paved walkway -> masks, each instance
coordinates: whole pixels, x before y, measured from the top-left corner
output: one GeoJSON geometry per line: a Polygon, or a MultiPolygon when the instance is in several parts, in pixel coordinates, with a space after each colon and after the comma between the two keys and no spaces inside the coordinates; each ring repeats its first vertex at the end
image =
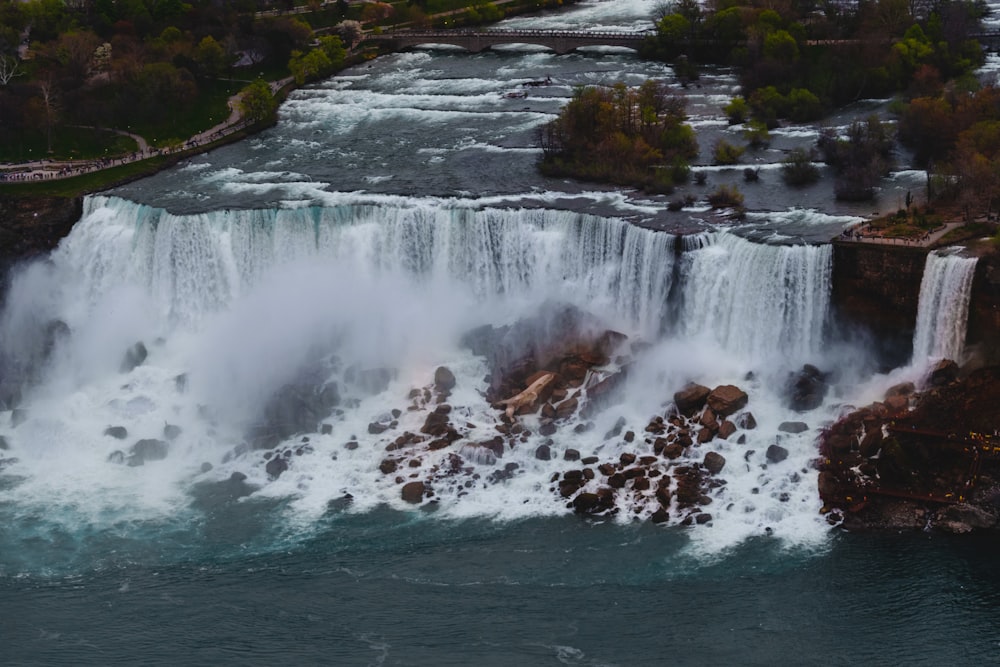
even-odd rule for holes
{"type": "MultiPolygon", "coordinates": [[[[230,113],[227,118],[218,124],[189,138],[183,145],[163,148],[156,148],[149,145],[145,138],[127,131],[110,128],[99,128],[132,138],[137,143],[137,150],[129,154],[107,158],[98,158],[83,160],[53,160],[47,159],[15,164],[0,164],[0,182],[18,182],[63,179],[143,160],[153,157],[181,152],[214,142],[251,124],[242,115],[238,107],[243,93],[238,93],[229,98],[228,103],[230,113]]],[[[291,77],[268,83],[273,94],[293,81],[291,77]]]]}
{"type": "Polygon", "coordinates": [[[915,247],[929,247],[935,243],[952,230],[965,225],[964,221],[946,223],[941,227],[925,234],[923,237],[912,238],[890,237],[883,236],[880,232],[873,229],[869,223],[861,223],[843,232],[836,240],[849,242],[915,247]]]}

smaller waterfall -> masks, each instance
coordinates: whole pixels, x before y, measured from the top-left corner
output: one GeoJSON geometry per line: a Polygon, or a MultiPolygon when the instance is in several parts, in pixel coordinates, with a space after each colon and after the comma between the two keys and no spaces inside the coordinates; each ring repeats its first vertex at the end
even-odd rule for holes
{"type": "Polygon", "coordinates": [[[916,325],[913,342],[913,360],[918,363],[929,358],[946,358],[961,362],[966,334],[968,307],[977,258],[960,257],[957,249],[949,249],[942,252],[932,252],[927,257],[920,290],[916,325]]]}

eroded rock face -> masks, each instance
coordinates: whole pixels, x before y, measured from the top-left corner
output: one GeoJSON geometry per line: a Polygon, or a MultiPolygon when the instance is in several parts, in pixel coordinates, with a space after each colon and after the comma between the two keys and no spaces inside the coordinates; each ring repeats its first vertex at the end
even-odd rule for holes
{"type": "Polygon", "coordinates": [[[959,533],[997,527],[1000,502],[1000,459],[992,455],[993,446],[1000,446],[1000,435],[994,435],[1000,420],[1000,369],[993,367],[974,372],[963,380],[955,379],[942,386],[929,385],[923,392],[913,392],[911,387],[897,386],[888,391],[885,400],[853,411],[828,428],[820,440],[821,464],[818,489],[826,510],[841,518],[850,529],[937,529],[959,533]]]}

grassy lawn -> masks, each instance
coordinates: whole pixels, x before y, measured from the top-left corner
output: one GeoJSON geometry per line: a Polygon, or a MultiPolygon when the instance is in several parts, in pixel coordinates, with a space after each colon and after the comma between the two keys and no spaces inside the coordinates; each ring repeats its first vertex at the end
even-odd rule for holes
{"type": "Polygon", "coordinates": [[[17,141],[0,143],[0,162],[21,162],[47,158],[56,160],[77,159],[92,159],[132,152],[137,149],[136,142],[130,138],[106,131],[77,127],[62,127],[53,132],[53,152],[48,154],[45,134],[41,131],[26,131],[19,136],[17,141]]]}
{"type": "Polygon", "coordinates": [[[129,130],[145,138],[152,146],[161,147],[179,145],[192,136],[210,128],[227,118],[230,114],[227,104],[228,98],[242,89],[246,84],[240,81],[219,80],[200,95],[194,105],[184,112],[173,115],[169,124],[147,124],[138,119],[129,125],[129,130]]]}

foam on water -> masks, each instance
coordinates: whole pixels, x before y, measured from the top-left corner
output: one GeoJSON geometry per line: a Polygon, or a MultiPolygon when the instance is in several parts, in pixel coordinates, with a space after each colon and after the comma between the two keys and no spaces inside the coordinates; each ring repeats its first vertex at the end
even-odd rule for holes
{"type": "MultiPolygon", "coordinates": [[[[644,454],[651,444],[604,437],[620,421],[639,434],[653,416],[667,414],[673,393],[689,381],[746,387],[760,427],[741,445],[718,440],[709,446],[727,458],[726,485],[711,491],[713,522],[692,532],[710,552],[769,530],[790,540],[820,541],[826,530],[818,518],[814,474],[808,466],[815,432],[780,436],[791,455],[777,465],[762,458],[780,422],[796,418],[780,400],[780,376],[795,364],[823,359],[822,330],[828,304],[830,248],[761,246],[723,232],[684,237],[680,265],[676,238],[610,219],[544,209],[468,208],[433,200],[390,201],[179,216],[112,197],[96,196],[87,199],[84,217],[50,259],[17,275],[3,317],[3,360],[34,358],[41,371],[26,397],[27,420],[15,427],[10,412],[0,418],[0,431],[19,460],[4,468],[11,485],[0,485],[0,500],[18,516],[44,514],[46,522],[67,531],[111,530],[122,521],[184,522],[193,512],[187,493],[192,484],[243,474],[258,489],[250,498],[289,501],[279,524],[306,532],[329,511],[329,502],[350,495],[358,512],[384,504],[404,508],[394,476],[379,471],[387,447],[402,431],[419,432],[427,410],[406,410],[411,389],[428,386],[438,365],[449,366],[459,380],[449,403],[467,438],[446,450],[422,453],[414,471],[426,475],[457,450],[474,472],[435,484],[439,517],[515,519],[568,512],[549,481],[552,474],[573,467],[561,458],[569,448],[610,461],[629,450],[644,454]],[[458,344],[463,333],[480,324],[504,325],[551,310],[557,304],[572,304],[648,345],[627,352],[634,359],[622,402],[585,420],[577,416],[551,437],[552,461],[538,461],[533,452],[544,439],[533,434],[497,461],[465,444],[491,440],[500,416],[485,398],[486,361],[458,344]],[[330,432],[295,436],[283,446],[299,450],[281,476],[272,481],[264,469],[270,454],[241,447],[247,428],[258,421],[274,391],[317,369],[341,388],[341,406],[323,418],[330,432]],[[182,427],[164,460],[133,468],[107,460],[140,439],[163,439],[167,423],[182,427]],[[358,370],[394,368],[385,388],[363,389],[352,377],[358,370]],[[144,364],[122,374],[118,367],[125,349],[142,340],[150,353],[144,364]],[[46,353],[21,341],[39,341],[54,320],[66,327],[46,353]],[[372,435],[368,426],[400,410],[394,431],[372,435]],[[103,433],[110,425],[128,429],[124,442],[103,433]],[[514,462],[517,472],[502,480],[495,474],[514,462]]],[[[647,518],[657,507],[640,504],[619,516],[647,518]]],[[[523,416],[525,429],[537,432],[538,416],[523,416]]],[[[707,447],[687,453],[699,463],[707,447]]]]}

